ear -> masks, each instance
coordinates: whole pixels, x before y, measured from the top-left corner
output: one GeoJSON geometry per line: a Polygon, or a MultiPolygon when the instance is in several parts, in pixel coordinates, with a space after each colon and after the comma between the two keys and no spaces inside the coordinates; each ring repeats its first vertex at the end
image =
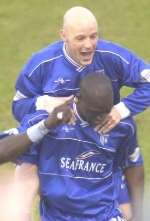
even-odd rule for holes
{"type": "Polygon", "coordinates": [[[61,29],[59,33],[61,39],[65,42],[66,42],[66,35],[64,29],[61,29]]]}

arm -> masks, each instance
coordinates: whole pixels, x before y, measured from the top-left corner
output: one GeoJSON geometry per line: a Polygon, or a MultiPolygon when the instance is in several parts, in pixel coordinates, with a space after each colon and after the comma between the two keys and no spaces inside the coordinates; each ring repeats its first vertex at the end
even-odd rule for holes
{"type": "Polygon", "coordinates": [[[21,154],[28,149],[28,148],[32,143],[32,142],[28,137],[26,133],[23,134],[13,135],[6,137],[1,140],[0,141],[0,164],[7,162],[12,160],[21,154]]]}
{"type": "Polygon", "coordinates": [[[65,102],[70,100],[70,99],[74,97],[72,95],[68,97],[54,97],[46,95],[41,96],[35,95],[33,96],[35,97],[27,97],[25,98],[21,97],[17,100],[15,99],[18,99],[14,97],[13,104],[12,103],[12,108],[13,114],[18,121],[21,121],[26,114],[33,113],[36,111],[40,110],[44,110],[50,113],[54,110],[54,108],[64,103],[65,102]]]}
{"type": "Polygon", "coordinates": [[[115,174],[116,179],[117,181],[115,186],[117,195],[117,200],[119,204],[119,208],[121,209],[122,214],[125,219],[125,220],[130,221],[132,217],[133,211],[132,213],[131,201],[129,192],[127,184],[127,181],[125,177],[124,171],[119,168],[119,169],[115,174]]]}
{"type": "Polygon", "coordinates": [[[122,142],[116,153],[114,167],[116,182],[116,190],[118,201],[121,206],[122,209],[123,207],[123,214],[126,219],[130,221],[133,220],[141,221],[142,213],[143,196],[144,182],[143,163],[143,159],[138,144],[136,130],[136,126],[132,118],[128,118],[128,120],[124,120],[119,124],[123,126],[122,130],[123,128],[124,138],[122,136],[122,142]],[[137,215],[138,213],[139,219],[138,220],[136,213],[137,215]],[[121,176],[125,174],[125,177],[121,176]],[[138,205],[142,206],[138,208],[138,205]]]}
{"type": "Polygon", "coordinates": [[[114,54],[113,55],[109,55],[108,58],[110,65],[115,68],[114,69],[116,74],[116,78],[121,86],[125,86],[135,88],[135,90],[129,95],[121,100],[121,102],[115,105],[109,115],[107,120],[104,125],[101,129],[100,131],[104,133],[108,132],[110,130],[120,122],[120,120],[125,118],[129,116],[130,115],[135,115],[143,111],[150,106],[150,64],[148,64],[134,54],[130,51],[117,45],[112,45],[112,50],[114,54]]]}
{"type": "Polygon", "coordinates": [[[143,111],[150,106],[150,64],[147,63],[132,52],[126,49],[127,48],[119,47],[118,45],[117,49],[121,57],[119,58],[112,58],[115,59],[111,62],[116,62],[115,70],[118,74],[121,86],[125,86],[133,88],[135,88],[135,90],[130,94],[126,97],[121,100],[121,103],[119,103],[117,109],[120,113],[122,118],[129,116],[129,115],[130,114],[126,115],[126,110],[121,105],[122,102],[128,110],[129,110],[131,115],[135,115],[142,112],[143,111]]]}
{"type": "Polygon", "coordinates": [[[16,93],[13,99],[12,108],[13,113],[15,117],[18,121],[21,121],[25,114],[35,112],[36,108],[35,104],[36,102],[37,97],[41,95],[42,93],[42,84],[41,67],[37,64],[39,64],[38,57],[37,55],[33,55],[29,60],[25,66],[23,68],[17,79],[15,87],[16,89],[16,93]]]}
{"type": "Polygon", "coordinates": [[[16,93],[13,99],[12,107],[12,111],[14,115],[15,118],[19,121],[21,121],[26,114],[33,113],[37,110],[45,110],[51,113],[54,108],[59,105],[64,103],[64,101],[70,99],[65,97],[57,98],[51,97],[47,95],[43,95],[43,92],[44,82],[47,82],[50,77],[50,73],[47,69],[47,65],[44,65],[43,58],[44,60],[43,56],[48,56],[42,52],[43,53],[38,53],[32,56],[31,58],[24,67],[18,77],[15,88],[16,88],[16,93]]]}
{"type": "Polygon", "coordinates": [[[134,167],[126,168],[125,173],[125,174],[128,184],[129,191],[131,196],[131,202],[133,213],[133,221],[141,221],[142,219],[142,210],[143,204],[144,186],[144,167],[142,166],[138,166],[134,167]]]}
{"type": "Polygon", "coordinates": [[[54,111],[48,117],[46,120],[43,120],[38,123],[27,129],[27,131],[21,134],[16,135],[12,135],[0,140],[0,163],[8,162],[8,161],[12,160],[27,150],[33,142],[34,143],[39,142],[49,131],[49,129],[51,129],[55,127],[61,123],[68,123],[70,120],[72,116],[72,111],[70,108],[69,102],[65,102],[65,104],[58,107],[54,109],[54,111]]]}
{"type": "Polygon", "coordinates": [[[134,122],[132,122],[132,131],[130,130],[128,130],[128,137],[127,142],[126,142],[124,147],[126,150],[124,156],[124,160],[123,164],[125,169],[125,174],[130,195],[131,199],[131,204],[133,216],[133,220],[136,221],[141,221],[142,219],[143,195],[144,197],[144,164],[142,155],[138,146],[137,135],[136,130],[136,126],[134,122]]]}
{"type": "Polygon", "coordinates": [[[17,100],[16,101],[14,96],[12,104],[12,111],[13,115],[17,121],[21,122],[21,121],[26,114],[35,112],[36,110],[36,103],[37,97],[31,97],[21,98],[17,100]]]}

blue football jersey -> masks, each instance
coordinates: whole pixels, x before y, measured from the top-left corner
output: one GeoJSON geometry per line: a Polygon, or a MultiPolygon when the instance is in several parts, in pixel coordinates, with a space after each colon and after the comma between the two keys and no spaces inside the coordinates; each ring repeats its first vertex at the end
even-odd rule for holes
{"type": "Polygon", "coordinates": [[[136,114],[147,108],[150,104],[150,65],[145,63],[142,59],[138,58],[135,54],[119,45],[103,40],[98,40],[97,46],[93,60],[91,64],[87,66],[80,66],[71,59],[66,52],[64,42],[60,41],[50,45],[32,56],[21,72],[16,83],[16,94],[13,101],[13,113],[16,119],[22,120],[25,114],[31,113],[35,112],[36,108],[35,105],[37,97],[42,95],[59,96],[68,96],[79,91],[79,83],[82,78],[89,73],[94,72],[102,73],[104,71],[107,76],[111,79],[114,93],[114,104],[120,103],[120,89],[123,85],[136,88],[134,92],[122,100],[130,111],[132,115],[136,114]]]}
{"type": "MultiPolygon", "coordinates": [[[[132,141],[135,135],[135,127],[133,119],[129,118],[122,121],[112,130],[107,134],[103,135],[96,132],[86,123],[81,121],[78,119],[75,125],[71,125],[63,124],[50,131],[40,143],[32,146],[30,150],[18,158],[18,163],[26,162],[36,164],[38,168],[38,172],[40,181],[40,210],[42,221],[64,220],[69,221],[92,221],[105,221],[120,215],[116,198],[114,169],[119,161],[117,158],[119,157],[118,152],[123,149],[131,155],[133,154],[135,147],[133,149],[132,141]]],[[[20,133],[39,119],[46,117],[46,113],[41,111],[37,117],[34,113],[33,117],[26,118],[19,129],[20,133]]]]}

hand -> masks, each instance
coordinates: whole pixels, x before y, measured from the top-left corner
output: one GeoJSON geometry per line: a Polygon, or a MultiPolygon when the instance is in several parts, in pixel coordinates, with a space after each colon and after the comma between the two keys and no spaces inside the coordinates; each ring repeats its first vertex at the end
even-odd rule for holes
{"type": "Polygon", "coordinates": [[[54,109],[52,113],[50,115],[45,121],[45,126],[48,128],[54,127],[61,123],[63,123],[74,124],[75,122],[75,117],[72,109],[71,108],[70,103],[71,103],[73,98],[71,98],[71,99],[65,102],[64,104],[60,105],[54,109]]]}
{"type": "Polygon", "coordinates": [[[48,113],[52,113],[53,110],[57,107],[63,104],[67,101],[68,101],[74,97],[73,95],[72,95],[68,97],[54,97],[46,95],[44,95],[39,97],[38,96],[36,103],[36,110],[44,110],[48,112],[48,113]]]}
{"type": "Polygon", "coordinates": [[[97,126],[95,129],[97,131],[101,133],[106,133],[108,132],[113,128],[119,123],[121,119],[121,115],[120,114],[114,106],[111,111],[106,117],[102,124],[97,126]]]}

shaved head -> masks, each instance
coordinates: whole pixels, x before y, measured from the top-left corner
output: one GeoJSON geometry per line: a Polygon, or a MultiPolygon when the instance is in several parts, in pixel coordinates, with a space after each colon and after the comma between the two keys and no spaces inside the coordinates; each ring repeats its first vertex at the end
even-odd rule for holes
{"type": "Polygon", "coordinates": [[[82,24],[88,24],[89,26],[89,22],[95,24],[97,27],[97,21],[95,17],[92,12],[88,9],[80,6],[76,6],[71,8],[65,13],[63,23],[63,28],[66,29],[71,26],[73,25],[82,26],[82,24]]]}
{"type": "Polygon", "coordinates": [[[65,44],[65,48],[69,56],[79,65],[83,66],[91,64],[92,62],[95,51],[98,38],[98,27],[96,18],[90,10],[86,8],[78,6],[70,8],[66,13],[65,12],[63,23],[63,27],[60,33],[60,35],[65,44]]]}

